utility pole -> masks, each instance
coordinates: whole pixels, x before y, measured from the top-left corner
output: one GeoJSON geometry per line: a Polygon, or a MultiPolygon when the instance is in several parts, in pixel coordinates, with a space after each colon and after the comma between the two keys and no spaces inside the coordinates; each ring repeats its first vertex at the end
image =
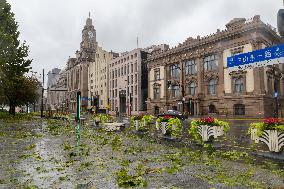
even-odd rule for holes
{"type": "Polygon", "coordinates": [[[42,91],[41,104],[41,118],[43,118],[43,104],[44,90],[44,70],[43,68],[42,79],[43,77],[42,87],[42,91]]]}

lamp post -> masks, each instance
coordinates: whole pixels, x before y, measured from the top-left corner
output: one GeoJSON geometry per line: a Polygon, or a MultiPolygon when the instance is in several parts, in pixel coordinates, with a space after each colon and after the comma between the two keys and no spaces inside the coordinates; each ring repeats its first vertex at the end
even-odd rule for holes
{"type": "Polygon", "coordinates": [[[41,101],[41,118],[43,118],[43,104],[44,90],[44,70],[43,68],[42,77],[42,88],[41,101]]]}

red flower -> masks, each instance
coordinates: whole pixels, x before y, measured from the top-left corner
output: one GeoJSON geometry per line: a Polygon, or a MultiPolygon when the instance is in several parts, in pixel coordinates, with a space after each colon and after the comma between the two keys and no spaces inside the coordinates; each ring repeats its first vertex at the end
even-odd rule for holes
{"type": "Polygon", "coordinates": [[[214,123],[214,118],[210,117],[206,117],[208,118],[201,118],[200,121],[204,123],[209,124],[214,123]]]}
{"type": "Polygon", "coordinates": [[[169,119],[173,117],[171,116],[168,115],[164,116],[164,119],[169,119]]]}
{"type": "Polygon", "coordinates": [[[281,123],[281,119],[277,118],[266,118],[266,120],[265,118],[263,122],[266,124],[271,125],[276,125],[281,123]]]}

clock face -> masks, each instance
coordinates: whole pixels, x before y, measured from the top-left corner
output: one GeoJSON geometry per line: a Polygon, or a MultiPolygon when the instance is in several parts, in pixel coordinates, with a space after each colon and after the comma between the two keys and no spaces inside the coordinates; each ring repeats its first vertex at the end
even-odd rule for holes
{"type": "Polygon", "coordinates": [[[88,33],[89,38],[93,38],[93,34],[90,30],[88,33]]]}

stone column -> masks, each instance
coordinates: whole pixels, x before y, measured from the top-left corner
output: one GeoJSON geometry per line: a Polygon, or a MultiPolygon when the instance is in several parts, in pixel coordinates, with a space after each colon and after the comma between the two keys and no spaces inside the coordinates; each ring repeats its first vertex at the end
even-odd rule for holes
{"type": "Polygon", "coordinates": [[[224,67],[223,54],[223,50],[222,48],[219,52],[218,50],[218,69],[219,69],[218,90],[217,92],[219,97],[222,96],[224,96],[224,67]]]}
{"type": "MultiPolygon", "coordinates": [[[[262,67],[258,67],[260,68],[255,68],[253,69],[254,81],[254,94],[264,94],[265,92],[265,88],[264,84],[265,86],[264,79],[264,68],[262,67]]],[[[252,48],[253,52],[255,50],[261,49],[261,43],[259,42],[253,42],[252,44],[252,48]]]]}
{"type": "Polygon", "coordinates": [[[196,60],[197,68],[197,82],[198,82],[197,86],[198,84],[197,89],[197,93],[198,95],[202,93],[204,88],[203,85],[203,63],[202,58],[198,57],[196,60]]]}
{"type": "Polygon", "coordinates": [[[168,77],[168,68],[163,62],[164,68],[164,82],[163,80],[164,84],[164,98],[163,96],[165,103],[165,107],[163,108],[167,109],[165,111],[169,109],[168,106],[168,99],[169,99],[168,97],[169,95],[167,83],[168,77]]]}

